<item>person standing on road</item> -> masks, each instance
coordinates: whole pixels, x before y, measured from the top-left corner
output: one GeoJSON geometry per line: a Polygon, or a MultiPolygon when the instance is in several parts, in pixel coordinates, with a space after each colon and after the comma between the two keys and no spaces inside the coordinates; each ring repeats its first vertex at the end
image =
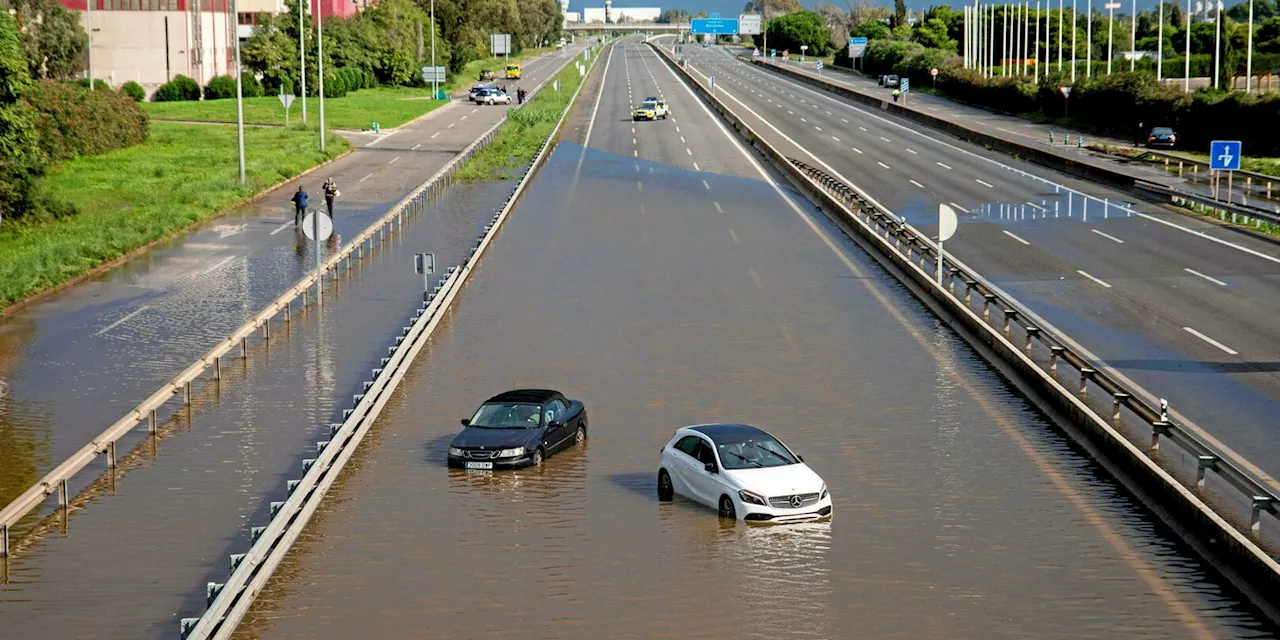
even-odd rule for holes
{"type": "Polygon", "coordinates": [[[299,185],[297,190],[291,199],[295,206],[295,215],[294,222],[295,226],[300,224],[302,220],[305,216],[308,205],[308,194],[304,190],[302,185],[299,185]]]}
{"type": "Polygon", "coordinates": [[[323,186],[323,191],[329,217],[333,217],[333,206],[335,198],[339,196],[340,193],[332,177],[329,176],[323,186]]]}
{"type": "Polygon", "coordinates": [[[517,100],[518,104],[522,104],[526,94],[522,87],[517,87],[517,100]]]}

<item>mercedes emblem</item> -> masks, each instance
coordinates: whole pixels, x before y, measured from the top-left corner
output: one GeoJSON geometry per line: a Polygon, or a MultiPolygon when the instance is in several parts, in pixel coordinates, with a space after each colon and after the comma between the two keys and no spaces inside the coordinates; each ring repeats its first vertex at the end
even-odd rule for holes
{"type": "Polygon", "coordinates": [[[790,504],[791,504],[793,508],[798,508],[802,506],[803,502],[803,498],[799,495],[793,495],[790,500],[790,504]]]}

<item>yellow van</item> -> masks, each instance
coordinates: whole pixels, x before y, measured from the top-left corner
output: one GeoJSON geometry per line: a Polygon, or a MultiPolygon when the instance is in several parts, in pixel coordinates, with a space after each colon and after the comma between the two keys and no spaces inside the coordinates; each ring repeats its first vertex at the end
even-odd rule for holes
{"type": "Polygon", "coordinates": [[[508,79],[520,79],[522,71],[520,65],[516,64],[511,64],[506,66],[505,73],[505,77],[508,79]]]}

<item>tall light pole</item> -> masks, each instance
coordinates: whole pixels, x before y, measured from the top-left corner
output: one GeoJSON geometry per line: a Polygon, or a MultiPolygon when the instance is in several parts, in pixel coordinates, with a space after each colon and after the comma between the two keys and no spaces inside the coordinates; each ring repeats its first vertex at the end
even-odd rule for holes
{"type": "Polygon", "coordinates": [[[1189,79],[1191,48],[1191,29],[1193,21],[1192,7],[1191,0],[1187,0],[1186,25],[1184,66],[1185,64],[1184,79],[1184,92],[1190,94],[1189,79]]]}
{"type": "Polygon", "coordinates": [[[1091,78],[1092,58],[1092,0],[1088,0],[1087,5],[1087,12],[1086,45],[1087,53],[1086,78],[1091,78]]]}
{"type": "MultiPolygon", "coordinates": [[[[246,183],[246,171],[244,129],[242,75],[243,69],[240,54],[240,39],[238,35],[238,19],[237,21],[237,30],[234,36],[234,53],[236,70],[237,125],[239,168],[239,180],[242,185],[246,183]]],[[[230,0],[232,16],[238,16],[236,9],[237,5],[236,0],[230,0]]]]}
{"type": "Polygon", "coordinates": [[[1246,93],[1251,93],[1253,36],[1254,27],[1253,23],[1254,19],[1254,4],[1253,0],[1249,0],[1248,25],[1247,48],[1246,81],[1246,93]]]}
{"type": "Polygon", "coordinates": [[[1038,84],[1039,80],[1040,56],[1039,44],[1040,32],[1040,0],[1037,0],[1035,23],[1035,32],[1034,36],[1035,42],[1035,56],[1036,62],[1033,71],[1033,78],[1038,84]]]}
{"type": "Polygon", "coordinates": [[[319,146],[322,153],[325,149],[324,95],[324,74],[323,55],[322,32],[323,24],[322,5],[317,4],[317,47],[318,51],[317,55],[318,59],[317,63],[318,79],[319,107],[319,129],[320,141],[319,146]]]}
{"type": "Polygon", "coordinates": [[[995,37],[996,9],[995,5],[991,5],[988,45],[988,77],[994,77],[993,69],[995,58],[995,37]]]}
{"type": "Polygon", "coordinates": [[[1108,48],[1107,75],[1111,75],[1112,71],[1112,65],[1114,49],[1113,50],[1114,30],[1114,8],[1119,3],[1114,1],[1107,4],[1109,14],[1108,23],[1109,21],[1108,48]]]}
{"type": "Polygon", "coordinates": [[[438,99],[438,82],[435,69],[436,65],[436,50],[435,45],[436,23],[434,17],[434,0],[431,0],[430,6],[431,32],[431,45],[432,65],[433,87],[432,99],[438,99]]]}
{"type": "Polygon", "coordinates": [[[1132,73],[1135,69],[1136,61],[1136,19],[1137,15],[1136,0],[1132,0],[1131,33],[1130,60],[1130,70],[1132,73]]]}
{"type": "Polygon", "coordinates": [[[1023,49],[1022,53],[1023,63],[1023,74],[1027,75],[1029,61],[1028,56],[1031,50],[1030,33],[1030,23],[1031,17],[1029,0],[1026,0],[1024,8],[1023,33],[1023,49]]]}
{"type": "Polygon", "coordinates": [[[299,44],[300,66],[300,94],[302,105],[301,113],[304,126],[307,121],[307,105],[305,61],[305,32],[304,21],[308,6],[310,0],[298,0],[299,20],[299,44]]]}
{"type": "Polygon", "coordinates": [[[1058,44],[1058,70],[1061,74],[1063,62],[1063,22],[1064,0],[1059,0],[1058,29],[1058,44]]]}
{"type": "Polygon", "coordinates": [[[963,59],[963,65],[965,69],[970,69],[969,51],[970,53],[971,35],[969,17],[969,7],[966,5],[962,7],[963,19],[963,32],[964,36],[963,59]]]}
{"type": "Polygon", "coordinates": [[[1157,81],[1162,83],[1163,49],[1163,0],[1157,5],[1158,19],[1158,44],[1157,67],[1157,81]]]}
{"type": "Polygon", "coordinates": [[[1221,38],[1221,14],[1223,7],[1221,0],[1218,0],[1215,13],[1216,23],[1215,48],[1214,55],[1214,86],[1215,90],[1220,89],[1220,56],[1221,48],[1220,44],[1221,38]]]}
{"type": "Polygon", "coordinates": [[[1077,0],[1072,0],[1073,14],[1072,25],[1071,52],[1071,61],[1072,65],[1071,74],[1071,80],[1074,85],[1076,80],[1077,66],[1076,62],[1077,58],[1077,21],[1078,13],[1077,0]]]}

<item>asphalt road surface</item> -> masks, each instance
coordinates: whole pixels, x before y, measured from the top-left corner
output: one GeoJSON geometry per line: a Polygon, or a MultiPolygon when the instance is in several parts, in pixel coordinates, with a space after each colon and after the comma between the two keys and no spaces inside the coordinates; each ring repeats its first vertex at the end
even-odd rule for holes
{"type": "Polygon", "coordinates": [[[1280,250],[1276,245],[1150,204],[1131,202],[1124,193],[1064,176],[850,103],[734,59],[720,50],[682,47],[696,73],[715,76],[720,98],[786,154],[858,186],[889,210],[928,233],[935,230],[938,204],[955,204],[961,215],[960,230],[945,246],[960,259],[1023,302],[1092,353],[1113,372],[1170,401],[1173,416],[1232,453],[1266,482],[1280,474],[1280,435],[1274,419],[1280,412],[1280,328],[1271,320],[1280,314],[1280,250]]]}
{"type": "Polygon", "coordinates": [[[1151,638],[1275,637],[1216,577],[1049,424],[1035,408],[867,256],[744,151],[651,51],[632,38],[616,44],[604,62],[602,83],[583,94],[569,131],[499,234],[453,312],[350,470],[237,634],[241,638],[703,638],[996,637],[1151,638]],[[769,428],[801,453],[831,487],[836,513],[832,522],[769,527],[720,522],[712,511],[681,501],[659,504],[654,494],[658,450],[678,426],[709,421],[741,421],[769,428]],[[541,470],[493,473],[446,469],[445,448],[476,404],[496,391],[522,386],[555,387],[586,403],[591,425],[586,445],[552,457],[541,470]],[[629,109],[646,96],[663,97],[673,108],[670,121],[632,123],[629,109]]]}
{"type": "MultiPolygon", "coordinates": [[[[285,185],[256,201],[96,278],[0,320],[0,504],[7,504],[37,479],[135,406],[313,268],[315,260],[303,249],[308,243],[292,224],[293,212],[289,199],[299,182],[308,189],[316,209],[325,206],[320,187],[326,175],[334,177],[342,193],[335,208],[335,234],[340,239],[358,234],[501,118],[507,106],[478,106],[465,101],[455,101],[404,127],[367,138],[355,151],[321,171],[285,185]]],[[[521,85],[530,88],[562,67],[583,45],[528,61],[521,85]]]]}

